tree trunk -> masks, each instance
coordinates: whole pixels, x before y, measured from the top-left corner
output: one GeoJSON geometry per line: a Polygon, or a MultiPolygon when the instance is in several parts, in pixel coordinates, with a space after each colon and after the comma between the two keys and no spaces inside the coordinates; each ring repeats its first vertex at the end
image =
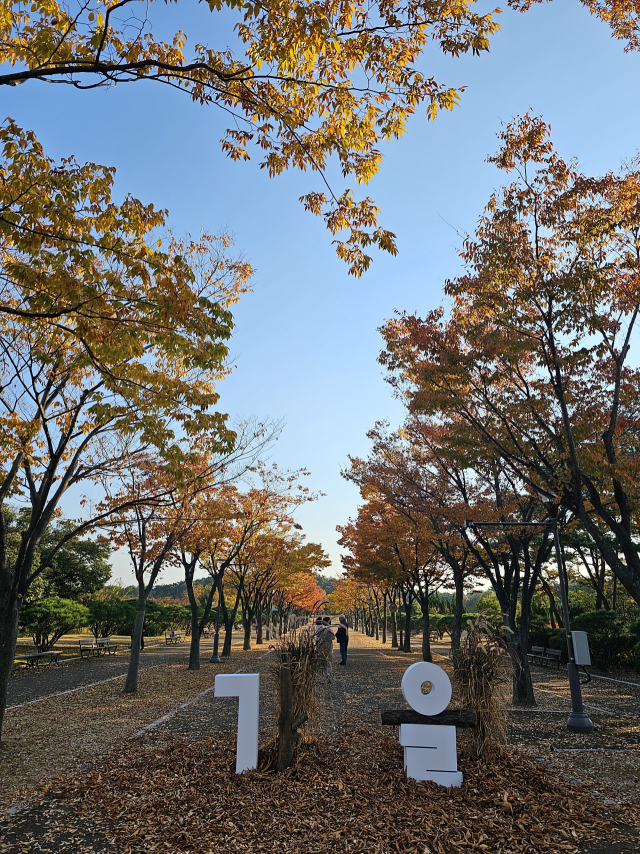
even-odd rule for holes
{"type": "Polygon", "coordinates": [[[247,617],[242,619],[244,632],[243,649],[245,651],[251,650],[251,618],[247,617]]]}
{"type": "Polygon", "coordinates": [[[391,609],[391,648],[398,648],[398,636],[397,632],[396,611],[391,609]]]}
{"type": "Polygon", "coordinates": [[[512,660],[512,703],[517,706],[523,705],[527,706],[536,705],[527,654],[528,638],[530,625],[531,601],[527,593],[529,581],[526,576],[522,585],[521,602],[520,625],[515,625],[515,609],[509,607],[509,601],[502,597],[501,606],[504,625],[512,629],[508,641],[509,652],[512,660]]]}
{"type": "Polygon", "coordinates": [[[509,644],[510,650],[512,657],[516,654],[513,665],[513,686],[512,697],[514,705],[525,705],[527,706],[536,705],[531,676],[529,663],[526,652],[527,648],[526,642],[523,647],[521,638],[515,636],[511,636],[509,644]]]}
{"type": "Polygon", "coordinates": [[[461,573],[455,573],[454,577],[455,591],[454,620],[451,634],[452,646],[452,651],[458,651],[460,648],[460,641],[462,630],[462,623],[464,608],[464,580],[461,573]]]}
{"type": "Polygon", "coordinates": [[[266,623],[266,641],[269,642],[272,640],[272,611],[273,597],[272,595],[267,598],[266,607],[267,622],[266,623]]]}
{"type": "Polygon", "coordinates": [[[124,690],[125,693],[133,693],[137,692],[138,686],[140,651],[144,623],[146,610],[146,593],[141,589],[139,593],[135,624],[132,639],[132,645],[130,658],[124,690]]]}
{"type": "Polygon", "coordinates": [[[225,636],[223,646],[222,657],[229,657],[231,654],[233,628],[236,616],[240,598],[239,590],[236,595],[236,599],[233,610],[230,613],[227,608],[223,588],[221,601],[222,605],[222,613],[225,629],[225,636]]]}
{"type": "Polygon", "coordinates": [[[189,663],[188,670],[198,670],[200,666],[200,639],[202,631],[208,619],[215,591],[216,585],[215,580],[209,593],[201,625],[198,618],[198,605],[193,586],[193,576],[198,557],[188,562],[184,554],[182,559],[185,570],[185,581],[191,613],[191,633],[189,663]]]}
{"type": "Polygon", "coordinates": [[[430,634],[429,619],[428,596],[427,598],[426,604],[420,603],[422,615],[422,660],[428,662],[432,662],[432,655],[430,647],[430,634]]]}
{"type": "Polygon", "coordinates": [[[412,606],[412,596],[410,591],[406,598],[403,596],[405,607],[405,626],[403,650],[406,652],[411,652],[411,628],[412,606]]]}
{"type": "Polygon", "coordinates": [[[233,623],[232,619],[229,623],[225,623],[225,633],[222,652],[220,657],[230,657],[231,653],[232,643],[233,623]]]}
{"type": "Polygon", "coordinates": [[[194,612],[192,608],[191,615],[191,630],[190,653],[188,670],[198,670],[200,666],[200,632],[197,608],[194,612]]]}
{"type": "Polygon", "coordinates": [[[5,590],[2,600],[2,609],[0,613],[0,741],[2,737],[2,728],[7,700],[7,694],[13,666],[17,642],[19,609],[17,597],[13,595],[11,588],[5,590]]]}
{"type": "Polygon", "coordinates": [[[256,644],[263,644],[263,608],[261,599],[257,600],[256,620],[257,618],[256,640],[256,644]]]}
{"type": "Polygon", "coordinates": [[[388,594],[384,593],[383,604],[383,615],[382,638],[382,643],[386,645],[387,639],[387,595],[388,594]]]}
{"type": "Polygon", "coordinates": [[[564,626],[561,616],[558,610],[552,588],[545,579],[541,575],[540,582],[549,601],[550,613],[550,620],[553,628],[557,626],[562,629],[564,626]]]}

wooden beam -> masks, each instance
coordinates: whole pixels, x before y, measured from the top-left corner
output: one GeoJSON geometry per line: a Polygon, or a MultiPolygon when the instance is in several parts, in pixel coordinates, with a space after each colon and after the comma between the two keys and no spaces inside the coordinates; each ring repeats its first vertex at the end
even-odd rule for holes
{"type": "Polygon", "coordinates": [[[461,728],[470,728],[476,725],[476,713],[471,710],[448,709],[439,714],[431,716],[423,715],[409,709],[396,709],[392,710],[382,710],[381,715],[383,725],[418,724],[453,726],[461,728]]]}

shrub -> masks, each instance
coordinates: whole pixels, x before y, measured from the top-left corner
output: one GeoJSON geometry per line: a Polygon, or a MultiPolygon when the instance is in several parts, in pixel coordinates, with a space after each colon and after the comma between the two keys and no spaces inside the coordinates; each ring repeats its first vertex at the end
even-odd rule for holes
{"type": "Polygon", "coordinates": [[[571,624],[573,625],[574,620],[587,613],[593,612],[595,608],[596,598],[595,591],[589,590],[578,590],[568,590],[568,600],[571,624]]]}
{"type": "Polygon", "coordinates": [[[89,617],[87,623],[95,638],[108,636],[115,634],[128,634],[128,628],[135,620],[136,609],[134,600],[124,600],[117,598],[107,598],[105,599],[91,599],[88,604],[89,617]]]}
{"type": "MultiPolygon", "coordinates": [[[[185,634],[189,634],[191,629],[191,610],[190,606],[175,604],[163,605],[163,621],[166,622],[166,628],[172,631],[183,630],[185,634]]],[[[204,608],[198,608],[198,613],[199,619],[204,612],[204,608]]]]}
{"type": "MultiPolygon", "coordinates": [[[[430,629],[439,633],[440,639],[446,634],[451,634],[454,626],[455,619],[454,614],[448,614],[440,615],[430,615],[430,629]]],[[[467,620],[471,619],[473,620],[477,618],[478,614],[474,613],[463,613],[462,618],[462,625],[463,629],[467,620]]],[[[484,615],[487,622],[495,629],[494,618],[495,614],[484,615]]],[[[498,629],[502,624],[501,615],[498,621],[498,629]]]]}
{"type": "Polygon", "coordinates": [[[530,652],[532,646],[541,646],[545,647],[550,646],[549,641],[551,635],[554,630],[549,627],[544,620],[544,618],[536,616],[531,619],[528,641],[528,648],[530,652]]]}
{"type": "Polygon", "coordinates": [[[430,615],[430,626],[431,630],[439,632],[438,633],[441,640],[446,633],[450,634],[453,629],[454,623],[454,614],[446,614],[442,615],[430,615]]]}
{"type": "Polygon", "coordinates": [[[20,626],[32,635],[36,647],[39,652],[49,651],[63,635],[79,627],[86,625],[89,619],[89,611],[85,606],[73,600],[53,596],[41,599],[23,608],[20,614],[20,626]]]}
{"type": "Polygon", "coordinates": [[[633,641],[635,645],[640,641],[640,620],[635,620],[626,626],[626,633],[633,641]]]}
{"type": "MultiPolygon", "coordinates": [[[[171,622],[165,607],[150,599],[147,599],[145,614],[146,635],[153,637],[161,634],[167,629],[171,622]]],[[[122,600],[127,607],[126,611],[123,610],[123,622],[117,625],[117,634],[132,635],[134,627],[137,611],[138,600],[133,598],[122,600]]]]}
{"type": "Polygon", "coordinates": [[[564,628],[559,628],[557,629],[549,630],[548,640],[545,646],[562,651],[561,652],[561,663],[565,665],[568,663],[568,653],[566,635],[564,628]]]}

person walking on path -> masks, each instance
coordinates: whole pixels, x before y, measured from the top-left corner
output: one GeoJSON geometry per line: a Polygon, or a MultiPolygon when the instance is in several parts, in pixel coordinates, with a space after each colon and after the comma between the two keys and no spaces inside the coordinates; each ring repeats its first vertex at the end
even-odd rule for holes
{"type": "Polygon", "coordinates": [[[339,645],[341,659],[340,666],[346,666],[347,660],[347,649],[349,640],[348,627],[345,616],[340,614],[339,621],[339,626],[336,632],[335,637],[339,645]]]}
{"type": "Polygon", "coordinates": [[[331,630],[331,625],[330,618],[327,617],[323,619],[319,617],[316,621],[315,638],[317,651],[320,663],[323,669],[324,674],[327,679],[331,680],[331,673],[333,645],[334,634],[331,630]]]}

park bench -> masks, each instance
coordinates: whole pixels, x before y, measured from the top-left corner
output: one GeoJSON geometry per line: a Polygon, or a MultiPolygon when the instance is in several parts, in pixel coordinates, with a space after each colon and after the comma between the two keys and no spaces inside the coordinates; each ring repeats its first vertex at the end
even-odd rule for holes
{"type": "Polygon", "coordinates": [[[561,662],[562,650],[554,649],[548,647],[532,646],[532,651],[527,656],[530,662],[542,666],[550,666],[551,664],[555,664],[557,669],[560,669],[561,662]]]}
{"type": "Polygon", "coordinates": [[[183,632],[179,631],[165,631],[165,640],[166,644],[176,644],[182,641],[184,636],[183,632]]]}
{"type": "Polygon", "coordinates": [[[111,644],[111,636],[100,638],[80,638],[79,643],[80,655],[83,659],[85,651],[89,656],[97,656],[109,654],[115,654],[117,649],[117,644],[111,644]]]}
{"type": "Polygon", "coordinates": [[[54,664],[58,665],[61,652],[51,650],[49,651],[36,653],[16,656],[14,662],[14,666],[18,664],[23,663],[26,669],[33,669],[38,668],[41,664],[45,665],[54,664]]]}

